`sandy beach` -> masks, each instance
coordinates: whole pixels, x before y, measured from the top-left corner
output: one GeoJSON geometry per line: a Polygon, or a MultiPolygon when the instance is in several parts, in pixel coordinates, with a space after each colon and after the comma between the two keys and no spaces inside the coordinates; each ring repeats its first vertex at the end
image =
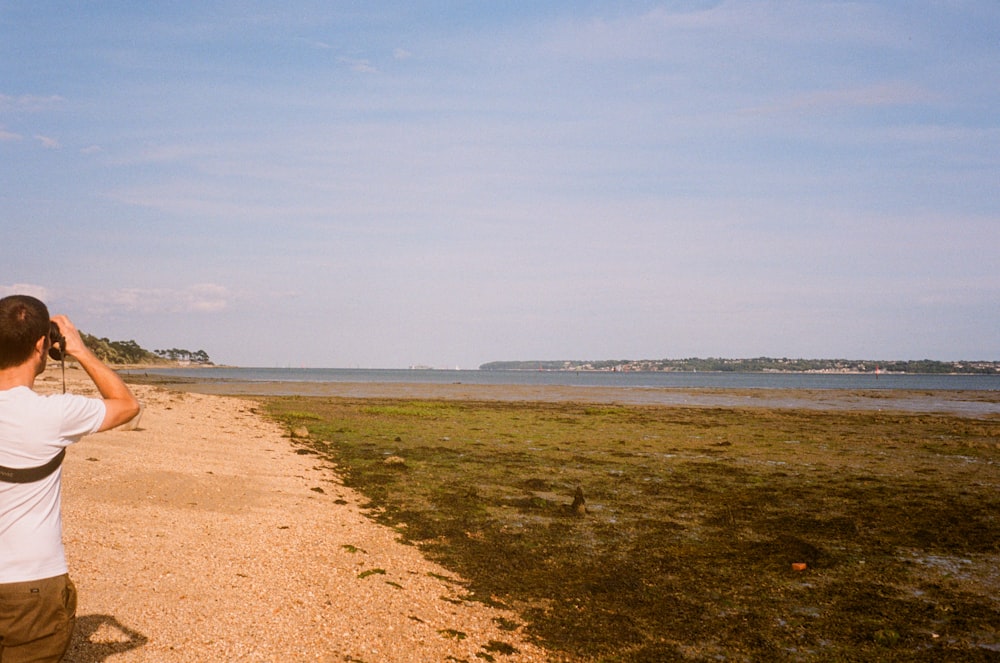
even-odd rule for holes
{"type": "MultiPolygon", "coordinates": [[[[177,392],[141,385],[134,388],[144,408],[136,430],[117,430],[91,436],[70,448],[64,467],[63,512],[65,541],[71,576],[79,589],[78,627],[66,661],[77,663],[104,661],[478,661],[477,653],[496,651],[490,643],[505,643],[517,649],[517,654],[492,653],[497,661],[545,661],[545,652],[524,641],[519,631],[501,630],[499,620],[517,620],[517,615],[463,600],[462,579],[423,558],[416,548],[400,543],[395,532],[364,517],[361,497],[340,483],[334,467],[312,455],[301,455],[279,427],[253,412],[254,403],[240,398],[177,392]]],[[[35,384],[40,393],[62,390],[60,368],[52,367],[35,384]]],[[[65,371],[71,392],[96,393],[81,369],[65,371]]]]}

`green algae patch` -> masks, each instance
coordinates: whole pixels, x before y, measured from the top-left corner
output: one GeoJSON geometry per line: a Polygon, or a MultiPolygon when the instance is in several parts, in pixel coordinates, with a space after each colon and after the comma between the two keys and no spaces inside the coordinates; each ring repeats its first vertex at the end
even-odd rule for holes
{"type": "MultiPolygon", "coordinates": [[[[345,482],[367,497],[370,514],[467,582],[464,598],[512,608],[520,615],[526,632],[558,661],[783,660],[991,660],[1000,648],[1000,419],[892,412],[453,401],[287,397],[265,400],[268,412],[289,428],[307,426],[310,436],[292,443],[334,460],[345,482]]],[[[500,646],[482,653],[502,657],[500,646]]]]}

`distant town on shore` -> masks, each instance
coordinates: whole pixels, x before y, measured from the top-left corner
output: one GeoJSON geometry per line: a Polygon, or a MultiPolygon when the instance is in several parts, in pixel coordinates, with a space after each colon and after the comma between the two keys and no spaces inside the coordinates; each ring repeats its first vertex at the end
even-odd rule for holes
{"type": "MultiPolygon", "coordinates": [[[[538,360],[494,361],[480,365],[479,370],[646,372],[736,372],[747,373],[760,372],[926,374],[1000,374],[1000,361],[977,360],[943,361],[925,359],[919,360],[794,359],[765,357],[751,358],[710,358],[619,360],[538,360]]],[[[105,362],[116,365],[191,365],[214,366],[207,352],[203,350],[192,351],[178,348],[147,350],[133,340],[115,341],[82,333],[85,344],[105,362]]],[[[410,368],[430,368],[420,366],[410,368]]]]}
{"type": "Polygon", "coordinates": [[[1000,374],[1000,361],[873,360],[825,359],[797,359],[760,357],[739,359],[713,358],[664,359],[650,360],[608,360],[592,361],[570,360],[516,361],[494,361],[480,365],[480,370],[588,371],[627,372],[649,371],[656,372],[792,372],[815,373],[872,373],[895,374],[1000,374]]]}

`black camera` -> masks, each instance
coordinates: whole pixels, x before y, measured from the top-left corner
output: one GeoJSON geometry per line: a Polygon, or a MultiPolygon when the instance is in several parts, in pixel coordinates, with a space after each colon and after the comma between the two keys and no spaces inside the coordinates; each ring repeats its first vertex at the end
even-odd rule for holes
{"type": "Polygon", "coordinates": [[[49,338],[50,343],[49,356],[56,361],[64,360],[66,356],[66,349],[65,351],[66,340],[55,321],[50,321],[49,338]]]}

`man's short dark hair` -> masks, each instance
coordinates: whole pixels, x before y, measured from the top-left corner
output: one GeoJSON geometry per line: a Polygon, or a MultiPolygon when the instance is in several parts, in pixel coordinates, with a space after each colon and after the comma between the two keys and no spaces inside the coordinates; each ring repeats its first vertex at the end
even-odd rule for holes
{"type": "Polygon", "coordinates": [[[12,295],[0,299],[0,370],[20,365],[30,358],[39,339],[49,334],[50,322],[49,311],[44,303],[33,297],[26,295],[12,295]]]}

